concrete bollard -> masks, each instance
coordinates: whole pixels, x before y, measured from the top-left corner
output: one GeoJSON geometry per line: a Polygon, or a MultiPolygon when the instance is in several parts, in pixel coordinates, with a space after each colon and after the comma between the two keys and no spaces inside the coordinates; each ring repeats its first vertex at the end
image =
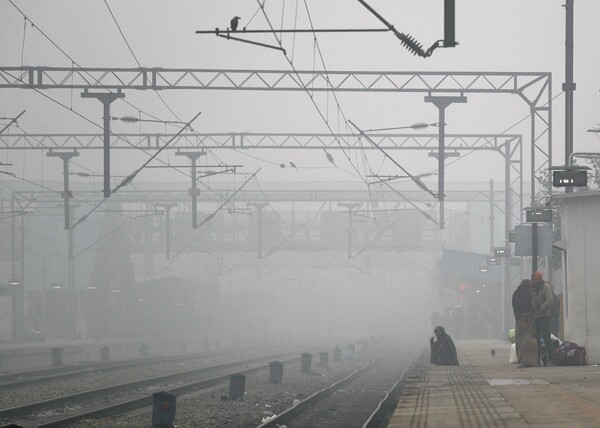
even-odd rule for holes
{"type": "Polygon", "coordinates": [[[306,373],[310,372],[312,360],[312,355],[309,353],[302,353],[301,356],[301,371],[306,373]]]}
{"type": "Polygon", "coordinates": [[[100,349],[100,358],[101,362],[109,362],[110,360],[110,347],[108,346],[102,346],[100,349]]]}
{"type": "Polygon", "coordinates": [[[342,353],[340,348],[336,346],[334,349],[333,354],[333,358],[334,362],[341,362],[342,358],[342,353]]]}
{"type": "Polygon", "coordinates": [[[270,376],[270,382],[273,383],[281,384],[282,383],[283,373],[283,365],[281,362],[277,361],[273,361],[269,363],[270,372],[269,370],[270,376]]]}
{"type": "Polygon", "coordinates": [[[346,348],[342,351],[342,359],[352,361],[354,358],[355,354],[355,350],[356,348],[354,344],[348,344],[346,348]]]}
{"type": "Polygon", "coordinates": [[[51,351],[51,357],[52,365],[54,366],[58,366],[63,364],[63,349],[61,348],[52,348],[51,351]]]}
{"type": "Polygon", "coordinates": [[[174,424],[176,404],[176,396],[167,392],[162,391],[154,394],[153,395],[152,428],[173,428],[174,424]]]}
{"type": "Polygon", "coordinates": [[[245,389],[245,376],[241,374],[230,374],[229,393],[229,397],[228,395],[229,400],[236,400],[238,399],[243,400],[244,393],[245,389]]]}
{"type": "Polygon", "coordinates": [[[319,365],[322,366],[327,366],[328,364],[328,353],[326,352],[320,352],[319,357],[319,365]]]}

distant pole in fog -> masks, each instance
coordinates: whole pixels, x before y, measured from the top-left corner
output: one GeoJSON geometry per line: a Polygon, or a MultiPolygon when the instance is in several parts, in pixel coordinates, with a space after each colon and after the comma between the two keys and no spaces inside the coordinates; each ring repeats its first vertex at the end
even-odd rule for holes
{"type": "Polygon", "coordinates": [[[64,228],[68,231],[68,268],[67,289],[72,292],[75,288],[74,283],[74,240],[71,218],[72,216],[72,208],[70,204],[70,200],[72,197],[72,192],[70,191],[69,180],[70,175],[69,170],[69,163],[71,158],[79,156],[79,154],[76,150],[69,152],[53,152],[51,149],[47,155],[49,157],[57,157],[61,159],[63,163],[63,190],[62,194],[64,206],[64,218],[65,224],[64,228]]]}
{"type": "Polygon", "coordinates": [[[352,249],[353,227],[353,215],[352,211],[361,205],[358,203],[338,203],[338,206],[348,209],[348,226],[347,230],[348,234],[348,259],[352,258],[352,249]]]}
{"type": "Polygon", "coordinates": [[[489,182],[490,186],[489,194],[490,206],[489,220],[490,226],[490,254],[494,255],[494,219],[495,221],[494,212],[494,207],[495,203],[494,196],[494,180],[490,178],[489,182]]]}
{"type": "Polygon", "coordinates": [[[255,208],[257,214],[256,218],[257,222],[257,248],[258,258],[262,260],[262,209],[269,204],[265,202],[256,202],[254,203],[249,203],[246,205],[255,208]]]}
{"type": "Polygon", "coordinates": [[[191,165],[191,188],[189,189],[189,193],[192,198],[192,228],[195,229],[198,227],[197,214],[197,198],[199,194],[199,190],[197,187],[197,159],[201,156],[206,155],[206,151],[186,152],[177,151],[175,154],[177,156],[185,156],[189,158],[191,165]]]}
{"type": "Polygon", "coordinates": [[[177,205],[174,203],[164,203],[162,204],[157,204],[157,207],[165,210],[165,235],[166,255],[166,259],[169,260],[170,258],[170,241],[171,237],[170,222],[170,210],[177,205]]]}

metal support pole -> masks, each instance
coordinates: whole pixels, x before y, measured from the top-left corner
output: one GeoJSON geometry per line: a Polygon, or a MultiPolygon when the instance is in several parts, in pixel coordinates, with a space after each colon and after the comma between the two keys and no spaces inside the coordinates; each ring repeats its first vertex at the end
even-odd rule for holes
{"type": "Polygon", "coordinates": [[[179,156],[185,156],[189,158],[191,163],[191,188],[189,189],[189,193],[192,198],[192,228],[196,230],[198,226],[197,213],[197,199],[199,194],[199,190],[197,187],[197,159],[201,156],[206,155],[206,152],[203,151],[199,152],[181,152],[179,151],[174,155],[179,156]]]}
{"type": "Polygon", "coordinates": [[[494,180],[491,178],[489,182],[490,186],[489,194],[490,206],[489,218],[490,226],[490,254],[494,255],[494,225],[495,227],[494,206],[495,203],[494,198],[494,180]]]}
{"type": "Polygon", "coordinates": [[[104,164],[104,175],[103,179],[104,183],[104,197],[109,198],[111,194],[110,181],[110,104],[117,99],[126,97],[119,88],[116,93],[91,93],[86,90],[81,95],[82,98],[95,98],[103,104],[103,142],[104,164]]]}
{"type": "Polygon", "coordinates": [[[535,133],[535,109],[532,105],[530,108],[530,139],[531,137],[530,152],[531,173],[530,182],[530,206],[533,207],[535,206],[535,196],[536,198],[535,187],[536,180],[535,173],[536,170],[535,165],[535,159],[536,151],[535,140],[536,142],[535,133]]]}
{"type": "Polygon", "coordinates": [[[248,203],[247,205],[252,207],[256,209],[257,215],[257,245],[258,259],[262,259],[262,209],[269,204],[265,202],[257,202],[255,203],[248,203]]]}
{"type": "MultiPolygon", "coordinates": [[[[511,177],[511,148],[507,141],[504,147],[505,168],[504,179],[504,191],[505,195],[504,200],[504,242],[508,243],[508,235],[512,228],[512,200],[511,177]]],[[[502,290],[502,325],[501,338],[506,337],[505,333],[508,329],[508,321],[511,316],[510,309],[512,305],[508,298],[513,294],[509,289],[511,277],[511,258],[503,259],[502,290]]]]}
{"type": "Polygon", "coordinates": [[[467,98],[463,96],[432,96],[430,95],[425,97],[425,102],[432,102],[438,109],[439,116],[438,123],[438,141],[439,145],[438,150],[438,197],[440,213],[440,229],[444,229],[444,202],[445,196],[444,192],[445,174],[445,111],[446,107],[453,103],[467,103],[467,98]]]}
{"type": "Polygon", "coordinates": [[[67,230],[71,230],[71,222],[70,220],[71,216],[69,200],[72,198],[72,194],[69,188],[69,162],[72,157],[80,156],[77,151],[69,152],[53,152],[51,149],[47,155],[49,157],[59,157],[63,162],[63,189],[62,196],[64,203],[65,224],[64,228],[67,230]]]}
{"type": "Polygon", "coordinates": [[[24,277],[25,271],[24,267],[25,263],[25,216],[24,214],[20,216],[21,218],[21,227],[20,234],[21,246],[20,250],[21,254],[20,274],[16,294],[16,318],[17,322],[16,329],[16,337],[17,341],[23,341],[24,337],[24,277]]]}
{"type": "Polygon", "coordinates": [[[352,249],[353,227],[353,212],[352,214],[353,209],[358,208],[360,204],[356,203],[338,203],[338,206],[348,209],[349,218],[348,221],[348,248],[347,252],[348,256],[348,259],[352,258],[352,249]]]}
{"type": "Polygon", "coordinates": [[[69,184],[69,162],[72,157],[79,156],[79,153],[75,151],[71,152],[54,152],[51,150],[47,155],[49,157],[57,157],[61,159],[63,163],[63,189],[62,196],[64,204],[64,213],[65,223],[64,227],[68,232],[68,251],[67,288],[70,292],[74,290],[74,239],[71,221],[72,215],[72,208],[70,205],[70,200],[72,197],[69,184]]]}
{"type": "Polygon", "coordinates": [[[533,221],[532,226],[532,273],[537,271],[538,269],[538,250],[537,223],[533,221]]]}
{"type": "MultiPolygon", "coordinates": [[[[565,165],[570,165],[570,157],[573,152],[573,98],[576,85],[573,81],[573,64],[574,50],[573,46],[574,36],[574,0],[566,0],[565,6],[566,16],[565,58],[565,83],[563,83],[562,88],[565,94],[565,165]]],[[[568,193],[573,191],[572,187],[566,187],[565,190],[568,193]]]]}
{"type": "Polygon", "coordinates": [[[156,206],[165,210],[165,225],[166,229],[165,233],[166,255],[166,259],[169,260],[170,258],[170,245],[171,233],[170,226],[171,228],[170,221],[170,210],[177,205],[174,203],[164,203],[162,204],[157,204],[156,206]]]}
{"type": "MultiPolygon", "coordinates": [[[[23,210],[20,215],[13,215],[11,218],[11,276],[8,281],[8,285],[11,289],[12,301],[12,340],[18,342],[23,340],[24,322],[24,261],[25,249],[24,245],[25,233],[25,211],[23,210]],[[20,217],[20,230],[18,234],[17,230],[18,226],[17,222],[20,217]]],[[[17,202],[16,197],[17,192],[12,191],[10,207],[11,212],[16,213],[17,202]]]]}

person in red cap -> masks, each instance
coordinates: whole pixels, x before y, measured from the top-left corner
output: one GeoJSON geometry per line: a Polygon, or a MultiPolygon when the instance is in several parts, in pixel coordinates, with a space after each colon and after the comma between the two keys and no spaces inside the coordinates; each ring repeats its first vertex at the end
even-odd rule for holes
{"type": "Polygon", "coordinates": [[[549,283],[543,280],[542,274],[539,270],[533,273],[531,282],[533,289],[533,304],[535,321],[536,335],[538,342],[538,354],[540,355],[543,365],[547,366],[548,359],[553,360],[553,351],[551,342],[550,321],[550,313],[553,303],[553,292],[549,283]],[[543,346],[540,339],[544,340],[543,346]]]}

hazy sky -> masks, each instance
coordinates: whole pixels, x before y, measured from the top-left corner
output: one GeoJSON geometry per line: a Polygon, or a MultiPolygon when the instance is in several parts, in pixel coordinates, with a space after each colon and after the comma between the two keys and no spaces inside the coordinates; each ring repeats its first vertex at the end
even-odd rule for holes
{"type": "MultiPolygon", "coordinates": [[[[456,38],[461,44],[453,49],[439,49],[428,59],[411,56],[391,33],[318,35],[318,40],[328,70],[473,71],[552,71],[554,96],[559,94],[564,77],[564,9],[560,0],[458,0],[456,7],[456,38]]],[[[257,10],[256,0],[126,1],[107,0],[132,49],[143,67],[176,67],[252,69],[291,69],[281,52],[194,33],[198,29],[225,28],[234,15],[240,16],[243,27],[257,10]]],[[[199,132],[324,132],[328,131],[306,93],[286,93],[223,91],[168,91],[161,94],[180,118],[188,119],[201,110],[203,114],[193,126],[199,132]]],[[[75,1],[11,0],[42,30],[81,66],[137,67],[103,0],[75,1]]],[[[597,111],[600,104],[597,18],[600,14],[599,0],[576,0],[575,7],[575,151],[597,151],[598,139],[585,131],[600,121],[597,111]]],[[[275,28],[309,28],[307,8],[315,28],[379,28],[383,27],[364,7],[354,0],[266,0],[266,11],[275,28]]],[[[270,162],[253,159],[239,152],[219,151],[218,158],[225,162],[243,164],[248,172],[262,166],[260,180],[355,180],[348,171],[353,170],[340,152],[333,153],[340,168],[331,168],[321,150],[312,153],[255,151],[250,154],[270,162]],[[304,169],[279,168],[278,163],[292,160],[304,169]]],[[[337,97],[344,115],[366,129],[437,121],[437,110],[423,101],[423,94],[341,94],[337,97]]],[[[28,23],[24,34],[24,18],[8,0],[0,1],[0,59],[7,66],[26,65],[71,66],[71,62],[28,23]]],[[[471,95],[467,104],[451,106],[447,114],[447,133],[500,133],[529,114],[526,104],[515,95],[471,95]]],[[[11,117],[27,109],[19,123],[26,132],[99,132],[98,128],[31,91],[4,90],[0,102],[0,116],[11,117]]],[[[443,37],[443,0],[370,0],[371,5],[402,32],[409,33],[426,46],[443,37]]],[[[0,154],[1,161],[13,162],[16,175],[32,179],[61,180],[60,163],[39,153],[23,153],[0,154]]],[[[502,158],[472,155],[448,168],[448,181],[502,179],[502,158]]],[[[282,40],[297,69],[322,69],[311,35],[285,35],[282,40]]],[[[101,106],[97,101],[81,99],[78,91],[54,90],[46,93],[100,124],[101,106]]],[[[126,91],[127,100],[149,113],[168,120],[173,118],[154,92],[126,91]]],[[[562,163],[563,149],[564,98],[560,95],[553,104],[555,165],[562,163]]],[[[114,174],[127,174],[144,161],[146,155],[127,152],[114,157],[114,174]]],[[[424,153],[417,156],[397,154],[411,172],[419,173],[435,169],[435,160],[424,153]]],[[[129,125],[115,122],[113,132],[164,132],[163,125],[129,125]]],[[[180,174],[155,169],[138,178],[149,181],[181,181],[180,174]]],[[[102,170],[100,153],[82,153],[76,163],[96,171],[102,170]]],[[[113,116],[138,115],[136,110],[121,102],[113,103],[113,116]]],[[[247,28],[268,29],[263,13],[258,12],[247,28]]],[[[528,135],[528,120],[509,131],[528,135]]],[[[378,167],[382,157],[370,152],[368,163],[378,167]]],[[[255,37],[264,43],[275,44],[272,33],[255,37]]],[[[397,173],[397,169],[386,162],[381,172],[397,173]]],[[[354,159],[363,174],[366,170],[359,159],[354,159]]],[[[336,115],[330,96],[330,115],[336,115]]],[[[322,99],[319,105],[324,112],[327,105],[322,99]]]]}

